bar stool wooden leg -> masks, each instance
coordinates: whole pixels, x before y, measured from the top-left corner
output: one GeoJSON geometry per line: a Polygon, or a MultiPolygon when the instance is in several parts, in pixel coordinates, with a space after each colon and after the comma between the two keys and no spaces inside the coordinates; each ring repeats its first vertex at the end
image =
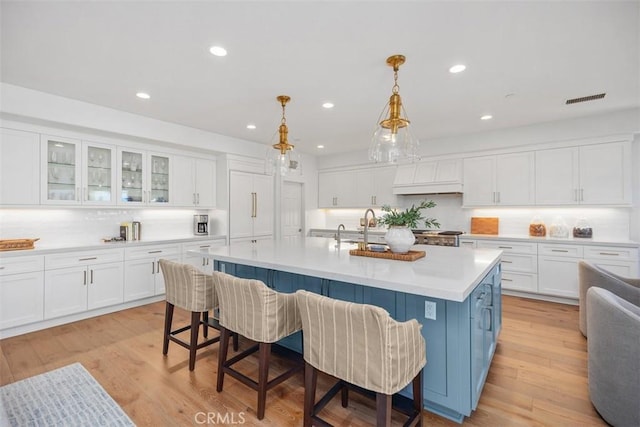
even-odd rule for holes
{"type": "Polygon", "coordinates": [[[195,367],[195,362],[197,346],[198,336],[200,321],[200,312],[191,312],[191,330],[190,345],[189,366],[189,370],[193,371],[195,367]]]}
{"type": "Polygon", "coordinates": [[[391,424],[392,396],[381,393],[376,393],[376,401],[377,423],[377,427],[390,426],[391,424]]]}
{"type": "Polygon", "coordinates": [[[348,388],[345,386],[344,386],[341,391],[341,401],[342,407],[346,408],[348,405],[348,388]]]}
{"type": "Polygon", "coordinates": [[[216,388],[217,392],[221,392],[223,388],[224,376],[224,366],[227,359],[228,350],[229,332],[226,328],[222,327],[220,329],[219,354],[218,361],[217,384],[216,388]]]}
{"type": "Polygon", "coordinates": [[[413,407],[417,414],[417,422],[414,424],[418,427],[422,427],[422,420],[423,398],[423,371],[421,370],[419,374],[413,379],[413,407]]]}
{"type": "Polygon", "coordinates": [[[315,396],[317,381],[317,370],[311,365],[305,362],[304,375],[304,408],[303,412],[304,416],[303,421],[303,427],[312,427],[312,415],[314,410],[315,400],[315,396]]]}
{"type": "Polygon", "coordinates": [[[164,332],[163,345],[163,353],[165,356],[168,352],[169,340],[169,336],[171,332],[171,328],[174,309],[174,305],[166,301],[165,316],[164,332]]]}
{"type": "Polygon", "coordinates": [[[269,360],[271,349],[271,343],[259,343],[259,367],[258,390],[258,404],[257,417],[260,421],[264,418],[266,397],[268,382],[269,360]]]}
{"type": "Polygon", "coordinates": [[[208,338],[208,328],[209,322],[208,324],[209,319],[208,315],[208,311],[204,312],[202,312],[203,333],[203,335],[205,339],[208,338]]]}

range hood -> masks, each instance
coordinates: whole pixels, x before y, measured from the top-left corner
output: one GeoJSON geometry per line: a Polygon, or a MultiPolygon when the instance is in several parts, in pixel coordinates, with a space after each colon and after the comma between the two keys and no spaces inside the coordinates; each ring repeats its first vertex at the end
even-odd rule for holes
{"type": "Polygon", "coordinates": [[[447,159],[445,160],[436,160],[417,163],[409,165],[403,165],[398,167],[394,181],[393,188],[393,194],[400,195],[431,194],[444,194],[463,193],[462,176],[462,159],[447,159]]]}

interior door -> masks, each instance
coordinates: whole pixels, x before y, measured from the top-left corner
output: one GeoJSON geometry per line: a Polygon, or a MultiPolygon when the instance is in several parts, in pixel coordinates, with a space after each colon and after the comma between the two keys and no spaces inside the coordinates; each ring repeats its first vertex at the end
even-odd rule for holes
{"type": "Polygon", "coordinates": [[[284,182],[282,187],[281,218],[282,240],[288,243],[298,243],[302,238],[302,228],[303,230],[302,219],[303,212],[302,205],[302,196],[303,184],[294,182],[284,182]]]}

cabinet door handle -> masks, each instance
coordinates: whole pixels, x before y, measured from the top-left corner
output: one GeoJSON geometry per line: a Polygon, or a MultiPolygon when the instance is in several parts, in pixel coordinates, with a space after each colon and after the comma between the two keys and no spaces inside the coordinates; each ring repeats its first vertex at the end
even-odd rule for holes
{"type": "Polygon", "coordinates": [[[193,202],[192,202],[195,206],[196,202],[196,195],[197,194],[193,193],[193,199],[192,197],[193,202]]]}
{"type": "Polygon", "coordinates": [[[155,274],[155,263],[156,262],[152,261],[152,274],[155,274]]]}
{"type": "Polygon", "coordinates": [[[86,269],[83,273],[83,285],[86,285],[87,283],[87,273],[86,269]]]}
{"type": "Polygon", "coordinates": [[[158,260],[156,263],[156,273],[160,273],[160,269],[159,262],[158,260]]]}
{"type": "Polygon", "coordinates": [[[601,255],[612,256],[618,256],[621,254],[617,253],[613,253],[603,252],[598,253],[601,255]]]}
{"type": "Polygon", "coordinates": [[[209,248],[212,246],[210,245],[202,245],[198,247],[202,248],[201,249],[205,248],[209,248]]]}
{"type": "Polygon", "coordinates": [[[512,247],[504,246],[498,246],[498,248],[503,249],[512,249],[512,247]]]}
{"type": "Polygon", "coordinates": [[[499,203],[500,203],[500,192],[498,192],[500,191],[496,192],[496,202],[499,203]]]}
{"type": "Polygon", "coordinates": [[[79,261],[84,261],[95,260],[98,258],[96,257],[88,257],[86,258],[80,258],[79,261]]]}
{"type": "Polygon", "coordinates": [[[148,251],[149,254],[162,253],[162,250],[155,250],[153,251],[148,251]]]}
{"type": "Polygon", "coordinates": [[[207,258],[202,257],[202,266],[205,266],[205,259],[207,258]]]}
{"type": "Polygon", "coordinates": [[[485,307],[483,310],[483,325],[485,330],[487,331],[491,331],[493,327],[492,317],[492,307],[485,307]],[[488,327],[485,326],[485,321],[488,317],[489,323],[488,327]],[[486,315],[488,312],[489,316],[486,315]]]}
{"type": "Polygon", "coordinates": [[[90,273],[90,284],[93,284],[93,271],[91,268],[90,273]]]}
{"type": "Polygon", "coordinates": [[[1,266],[0,269],[1,270],[5,269],[5,267],[3,266],[1,266]]]}
{"type": "Polygon", "coordinates": [[[513,262],[511,261],[503,260],[500,262],[505,263],[509,263],[509,264],[513,262]]]}
{"type": "Polygon", "coordinates": [[[196,204],[198,205],[200,204],[199,199],[199,193],[196,193],[196,204]]]}
{"type": "Polygon", "coordinates": [[[555,252],[567,253],[570,251],[566,250],[557,249],[553,249],[550,251],[555,252]]]}
{"type": "Polygon", "coordinates": [[[512,279],[502,278],[502,281],[512,282],[513,281],[512,279]]]}

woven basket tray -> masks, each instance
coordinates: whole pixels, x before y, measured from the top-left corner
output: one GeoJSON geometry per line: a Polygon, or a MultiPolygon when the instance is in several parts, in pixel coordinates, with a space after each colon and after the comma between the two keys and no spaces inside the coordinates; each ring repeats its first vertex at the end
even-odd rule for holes
{"type": "Polygon", "coordinates": [[[34,239],[10,239],[0,240],[0,251],[23,250],[34,249],[34,244],[39,238],[34,239]]]}
{"type": "Polygon", "coordinates": [[[410,251],[405,254],[400,254],[394,253],[388,250],[383,252],[364,250],[353,249],[349,251],[349,255],[370,257],[388,259],[406,261],[414,261],[421,258],[426,256],[426,251],[410,251]]]}

